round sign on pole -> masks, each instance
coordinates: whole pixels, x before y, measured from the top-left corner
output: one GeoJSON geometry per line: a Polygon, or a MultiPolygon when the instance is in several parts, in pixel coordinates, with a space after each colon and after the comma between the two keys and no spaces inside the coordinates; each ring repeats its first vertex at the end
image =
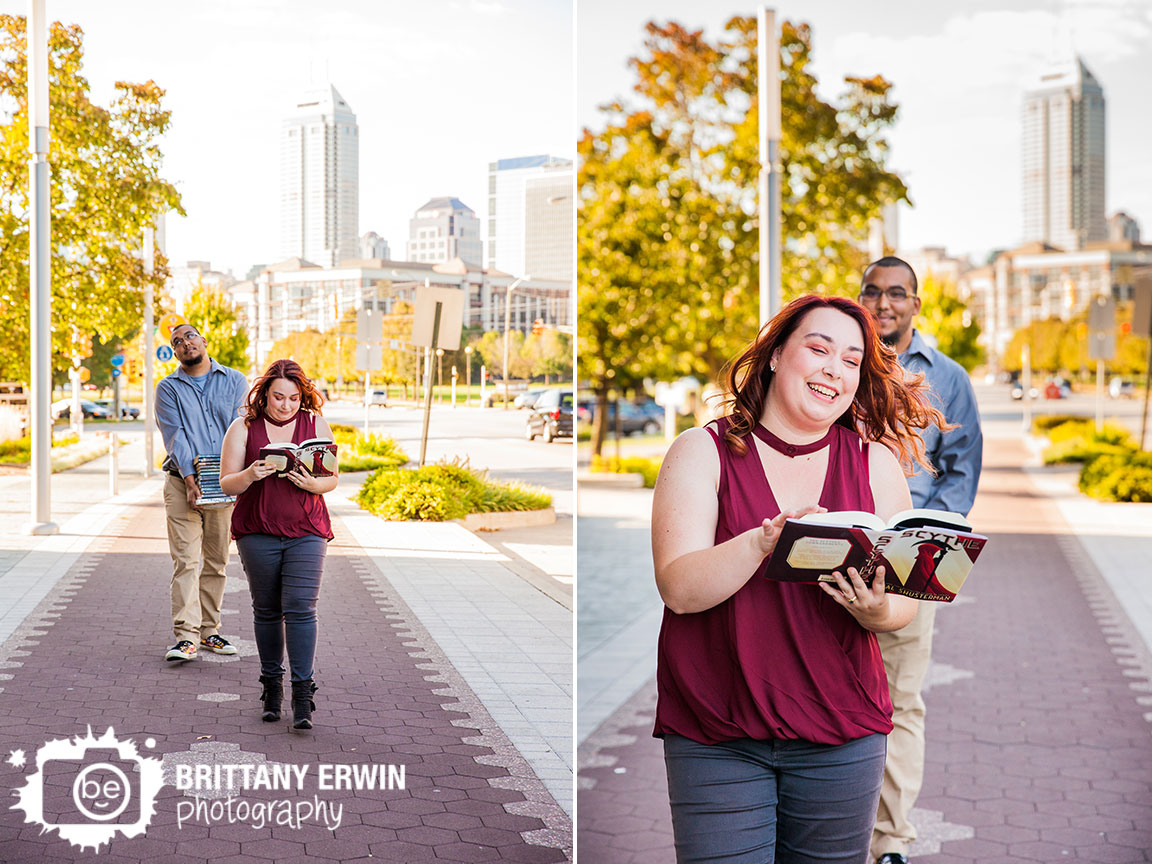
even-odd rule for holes
{"type": "Polygon", "coordinates": [[[171,360],[174,355],[172,348],[168,345],[160,345],[156,351],[156,357],[161,362],[167,362],[171,360]]]}
{"type": "Polygon", "coordinates": [[[86,367],[81,366],[79,370],[79,378],[82,383],[89,381],[91,374],[90,370],[86,367]]]}
{"type": "Polygon", "coordinates": [[[119,367],[123,365],[125,361],[125,358],[123,354],[117,354],[113,355],[110,362],[115,367],[119,367]]]}
{"type": "Polygon", "coordinates": [[[187,323],[183,317],[175,313],[169,313],[162,318],[159,324],[159,328],[166,340],[171,337],[172,330],[187,323]]]}
{"type": "Polygon", "coordinates": [[[122,374],[122,370],[115,366],[112,370],[112,377],[118,377],[122,374]]]}

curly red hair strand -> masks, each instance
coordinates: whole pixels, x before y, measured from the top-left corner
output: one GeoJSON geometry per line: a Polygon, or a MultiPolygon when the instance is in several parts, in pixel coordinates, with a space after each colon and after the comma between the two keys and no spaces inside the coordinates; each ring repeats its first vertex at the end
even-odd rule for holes
{"type": "Polygon", "coordinates": [[[249,423],[262,416],[267,408],[268,398],[268,391],[275,380],[283,378],[291,381],[299,388],[301,396],[300,409],[319,415],[325,399],[306,375],[300,365],[291,359],[279,359],[271,363],[261,377],[255,382],[250,390],[243,409],[243,415],[249,423]]]}

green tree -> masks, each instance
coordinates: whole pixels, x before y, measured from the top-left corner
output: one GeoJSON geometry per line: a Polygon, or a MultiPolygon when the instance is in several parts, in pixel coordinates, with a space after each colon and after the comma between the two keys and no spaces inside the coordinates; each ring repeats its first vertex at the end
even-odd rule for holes
{"type": "Polygon", "coordinates": [[[219,362],[248,374],[250,370],[250,360],[248,356],[249,338],[247,332],[239,327],[237,316],[234,309],[221,292],[206,290],[201,286],[194,294],[186,306],[184,318],[196,328],[206,340],[209,355],[219,362]]]}
{"type": "Polygon", "coordinates": [[[953,282],[939,280],[928,274],[920,281],[918,293],[922,299],[922,307],[916,325],[919,330],[934,337],[940,351],[961,365],[969,372],[983,361],[984,353],[978,342],[980,329],[964,302],[958,298],[953,282]]]}
{"type": "MultiPolygon", "coordinates": [[[[759,171],[755,18],[735,17],[713,43],[676,23],[648,24],[644,51],[631,61],[641,106],[606,105],[604,131],[585,130],[580,141],[578,257],[578,374],[597,394],[601,417],[610,391],[625,391],[647,377],[669,379],[692,373],[714,381],[724,363],[757,332],[759,244],[756,192],[759,171]]],[[[880,77],[845,79],[846,90],[836,104],[820,100],[809,66],[812,47],[808,25],[784,22],[781,35],[782,163],[782,270],[785,300],[806,292],[855,294],[870,222],[886,203],[908,199],[903,181],[884,167],[887,145],[884,134],[895,118],[897,108],[888,100],[890,85],[880,77]]],[[[603,440],[602,423],[596,422],[593,450],[598,454],[603,440]]]]}
{"type": "MultiPolygon", "coordinates": [[[[159,175],[162,157],[157,141],[169,125],[170,113],[161,106],[164,90],[151,81],[140,84],[116,82],[117,96],[107,108],[91,102],[87,80],[81,75],[83,30],[54,22],[49,31],[50,177],[51,181],[52,359],[54,376],[62,381],[70,364],[68,345],[73,326],[107,345],[128,340],[142,326],[144,281],[149,279],[159,295],[168,274],[166,258],[157,254],[153,275],[146,275],[139,255],[142,231],[167,209],[183,213],[177,190],[159,175]]],[[[0,118],[0,196],[0,316],[0,379],[27,380],[29,359],[28,250],[29,240],[27,75],[25,17],[0,15],[0,98],[12,111],[0,118]]]]}
{"type": "Polygon", "coordinates": [[[572,376],[572,347],[570,338],[567,334],[547,327],[540,335],[530,335],[525,342],[522,353],[529,364],[531,378],[543,376],[547,385],[554,378],[560,382],[570,381],[572,376]]]}

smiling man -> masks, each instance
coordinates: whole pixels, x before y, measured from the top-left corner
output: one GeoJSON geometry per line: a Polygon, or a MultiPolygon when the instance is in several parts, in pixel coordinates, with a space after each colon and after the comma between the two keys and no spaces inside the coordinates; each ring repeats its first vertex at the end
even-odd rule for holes
{"type": "MultiPolygon", "coordinates": [[[[966,516],[973,504],[982,465],[982,434],[974,392],[968,374],[961,366],[929,345],[913,326],[921,307],[916,276],[909,264],[897,257],[884,257],[865,269],[858,301],[876,317],[882,339],[897,352],[901,365],[910,372],[923,374],[930,388],[930,398],[952,428],[943,433],[934,426],[921,431],[926,454],[936,471],[935,477],[918,466],[909,481],[913,507],[953,511],[966,516]]],[[[912,622],[901,630],[877,634],[886,670],[893,709],[893,732],[889,735],[883,785],[870,849],[878,864],[908,864],[907,849],[918,835],[908,816],[922,787],[925,745],[925,706],[920,692],[930,658],[934,619],[938,603],[922,601],[912,622]]]]}
{"type": "Polygon", "coordinates": [[[156,390],[156,416],[167,454],[162,466],[167,474],[164,496],[169,544],[174,566],[171,585],[171,607],[176,643],[164,654],[167,661],[182,662],[196,658],[198,646],[218,654],[236,654],[236,648],[218,634],[229,547],[232,507],[199,508],[194,504],[200,495],[194,463],[196,455],[220,455],[226,429],[237,416],[250,388],[243,373],[219,363],[208,355],[207,342],[194,326],[184,323],[171,331],[170,343],[180,366],[158,383],[156,390]]]}

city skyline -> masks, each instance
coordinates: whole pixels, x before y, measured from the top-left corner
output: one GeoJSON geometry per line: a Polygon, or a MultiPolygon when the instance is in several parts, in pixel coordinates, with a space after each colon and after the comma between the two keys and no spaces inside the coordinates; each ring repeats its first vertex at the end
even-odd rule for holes
{"type": "MultiPolygon", "coordinates": [[[[163,10],[140,0],[118,0],[96,6],[83,0],[46,0],[50,19],[78,24],[84,29],[84,71],[94,102],[107,105],[114,96],[114,82],[153,80],[168,92],[162,104],[172,112],[171,128],[159,143],[165,157],[162,176],[176,185],[189,216],[168,215],[166,229],[169,259],[175,264],[204,259],[242,279],[250,266],[280,261],[280,125],[308,86],[332,83],[356,111],[360,139],[359,235],[373,231],[387,240],[394,255],[404,248],[411,213],[432,197],[457,196],[484,218],[488,163],[497,159],[537,152],[571,154],[575,147],[572,114],[572,3],[567,0],[444,0],[423,4],[375,3],[335,0],[320,10],[302,0],[258,0],[240,5],[213,0],[163,10]]],[[[28,12],[25,0],[0,0],[0,12],[21,16],[28,12]]]]}
{"type": "MultiPolygon", "coordinates": [[[[882,75],[893,84],[892,97],[901,110],[890,134],[890,166],[906,180],[915,208],[899,207],[901,247],[946,246],[951,255],[971,255],[978,264],[991,249],[1009,248],[1021,242],[1021,111],[1027,86],[1051,63],[1074,52],[1081,55],[1108,95],[1107,216],[1122,210],[1137,220],[1146,234],[1152,227],[1152,166],[1145,157],[1145,143],[1152,135],[1152,121],[1145,112],[1144,82],[1152,79],[1152,53],[1144,48],[1152,38],[1152,1],[1065,0],[1059,10],[1044,0],[970,0],[961,7],[895,2],[855,6],[831,0],[776,3],[777,20],[808,21],[813,33],[812,70],[820,81],[819,92],[827,100],[840,95],[844,75],[882,75]]],[[[601,122],[597,106],[619,98],[631,103],[633,74],[625,63],[640,50],[647,20],[674,20],[714,38],[733,14],[755,15],[757,6],[702,7],[687,0],[580,0],[577,21],[577,126],[596,128],[601,122]]]]}

